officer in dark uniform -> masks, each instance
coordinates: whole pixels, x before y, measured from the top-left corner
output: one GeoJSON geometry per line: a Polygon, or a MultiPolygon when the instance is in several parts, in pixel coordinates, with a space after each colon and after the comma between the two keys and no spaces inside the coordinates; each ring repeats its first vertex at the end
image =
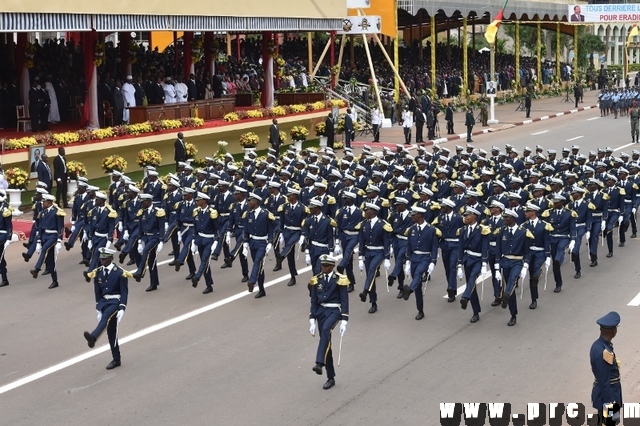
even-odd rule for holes
{"type": "Polygon", "coordinates": [[[219,243],[216,231],[216,221],[218,214],[214,208],[208,205],[209,196],[199,191],[196,195],[196,200],[197,206],[193,211],[195,234],[191,248],[192,254],[200,254],[200,264],[191,281],[194,288],[197,287],[200,278],[204,275],[206,287],[202,294],[207,294],[212,292],[213,279],[211,274],[210,263],[211,253],[219,243]]]}
{"type": "Polygon", "coordinates": [[[88,238],[88,247],[92,254],[89,269],[83,273],[87,282],[91,282],[88,277],[88,273],[98,267],[100,253],[99,249],[103,247],[110,248],[113,238],[118,213],[106,204],[107,195],[101,192],[96,193],[95,207],[88,212],[85,229],[84,231],[88,238]]]}
{"type": "Polygon", "coordinates": [[[72,202],[71,214],[70,225],[71,223],[70,235],[64,243],[65,248],[68,252],[73,246],[75,241],[82,232],[85,224],[85,218],[84,213],[81,208],[84,203],[88,198],[87,193],[88,184],[82,181],[78,181],[77,186],[77,190],[72,202]]]}
{"type": "Polygon", "coordinates": [[[458,255],[459,237],[456,232],[463,226],[463,220],[461,216],[453,210],[456,207],[454,201],[450,199],[444,199],[440,202],[442,210],[441,214],[433,221],[433,225],[437,227],[441,233],[441,249],[443,265],[445,270],[445,275],[447,282],[447,288],[448,302],[451,303],[455,301],[457,292],[456,267],[458,263],[458,255]]]}
{"type": "Polygon", "coordinates": [[[618,169],[618,178],[619,176],[618,186],[623,194],[624,202],[621,208],[621,216],[623,220],[619,228],[619,246],[624,247],[626,240],[626,232],[630,226],[631,216],[635,215],[636,208],[635,204],[636,200],[636,194],[639,189],[637,184],[628,178],[629,172],[622,167],[618,169]]]}
{"type": "Polygon", "coordinates": [[[97,340],[106,329],[113,358],[106,368],[108,370],[121,366],[121,356],[118,341],[118,326],[123,316],[127,305],[128,295],[128,279],[132,275],[113,263],[114,250],[101,248],[99,254],[101,266],[88,274],[90,278],[94,280],[94,289],[98,324],[92,332],[85,331],[84,336],[90,348],[94,347],[97,340]]]}
{"type": "Polygon", "coordinates": [[[249,292],[253,292],[255,284],[258,284],[259,290],[254,298],[261,298],[266,296],[264,285],[265,278],[264,269],[264,262],[268,253],[272,248],[273,237],[275,230],[275,216],[265,209],[259,206],[264,202],[259,195],[252,193],[249,197],[248,204],[250,210],[244,213],[245,221],[243,236],[243,253],[246,257],[250,252],[251,254],[253,265],[247,284],[249,292]]]}
{"type": "Polygon", "coordinates": [[[140,262],[136,271],[132,276],[136,281],[140,282],[148,266],[150,277],[150,284],[146,291],[148,292],[156,290],[159,284],[159,280],[157,266],[157,254],[162,250],[164,238],[166,221],[164,209],[157,207],[153,204],[153,195],[146,193],[139,195],[142,201],[141,208],[138,214],[140,217],[140,236],[137,249],[140,256],[140,262]]]}
{"type": "Polygon", "coordinates": [[[543,264],[548,272],[551,262],[551,234],[554,229],[552,225],[541,220],[538,216],[539,206],[532,203],[528,203],[524,206],[526,219],[524,226],[533,236],[530,247],[530,256],[528,260],[530,277],[530,292],[532,300],[529,309],[536,309],[539,296],[538,285],[540,277],[542,273],[543,264]]]}
{"type": "MultiPolygon", "coordinates": [[[[161,208],[163,202],[166,189],[166,185],[165,185],[158,180],[158,172],[154,170],[147,171],[147,182],[143,186],[143,192],[146,194],[152,195],[152,202],[155,207],[161,208]]],[[[167,226],[168,228],[168,223],[164,222],[167,226]]],[[[166,233],[166,229],[162,231],[166,233]]]]}
{"type": "Polygon", "coordinates": [[[575,245],[577,213],[564,207],[566,199],[563,195],[555,194],[552,199],[554,205],[553,209],[548,210],[542,214],[542,217],[549,221],[554,230],[551,236],[551,256],[553,264],[553,268],[554,278],[556,286],[553,292],[559,293],[563,284],[561,270],[561,266],[564,261],[565,250],[568,246],[568,251],[571,252],[575,245]]]}
{"type": "Polygon", "coordinates": [[[602,233],[606,228],[607,218],[608,220],[609,196],[601,190],[601,184],[599,180],[590,177],[587,181],[588,192],[585,198],[594,207],[591,213],[592,217],[591,228],[587,229],[587,233],[590,233],[590,238],[587,238],[589,246],[590,260],[591,260],[590,267],[595,267],[598,263],[597,249],[599,245],[599,241],[602,233]]]}
{"type": "Polygon", "coordinates": [[[34,267],[30,272],[34,279],[36,279],[44,263],[46,270],[50,272],[52,280],[49,290],[58,287],[58,279],[56,267],[57,261],[57,256],[62,246],[62,238],[65,212],[54,204],[55,196],[46,193],[43,197],[43,208],[39,215],[36,248],[36,252],[41,253],[34,267]]]}
{"type": "Polygon", "coordinates": [[[234,202],[231,208],[231,214],[228,225],[228,230],[225,238],[228,245],[232,247],[231,239],[232,235],[235,239],[235,245],[230,250],[230,257],[225,259],[225,263],[229,268],[238,255],[240,259],[241,270],[243,278],[240,282],[247,282],[249,279],[249,272],[247,259],[246,255],[242,252],[243,237],[245,222],[244,215],[248,210],[248,204],[245,198],[247,191],[241,187],[236,187],[234,191],[234,202]]]}
{"type": "Polygon", "coordinates": [[[294,247],[298,242],[302,250],[305,244],[305,240],[302,234],[302,227],[304,220],[311,211],[299,201],[300,190],[290,187],[287,191],[287,202],[279,207],[277,212],[279,217],[280,235],[279,239],[280,245],[280,256],[282,259],[286,258],[288,263],[289,272],[291,277],[287,285],[292,286],[296,284],[297,269],[296,267],[294,247]]]}
{"type": "Polygon", "coordinates": [[[336,226],[336,222],[330,217],[323,213],[323,202],[315,198],[311,200],[309,205],[310,215],[304,220],[302,228],[302,234],[306,241],[305,256],[305,263],[311,266],[314,275],[319,273],[321,268],[320,257],[323,255],[332,253],[334,249],[334,230],[336,226]]]}
{"type": "Polygon", "coordinates": [[[336,261],[331,255],[322,255],[321,259],[322,269],[320,273],[312,277],[310,282],[311,296],[311,303],[309,320],[310,324],[310,332],[313,337],[318,331],[320,339],[316,355],[316,363],[312,371],[321,376],[323,367],[325,367],[328,380],[323,386],[323,390],[329,389],[335,385],[335,373],[331,343],[331,332],[340,320],[340,333],[342,337],[346,331],[349,314],[348,286],[349,282],[347,277],[333,271],[336,261]]]}
{"type": "Polygon", "coordinates": [[[196,202],[192,199],[196,191],[191,188],[182,188],[183,199],[179,204],[176,210],[177,235],[179,243],[181,243],[182,247],[177,259],[174,270],[179,271],[186,261],[189,269],[188,281],[192,279],[196,272],[196,268],[192,251],[192,245],[195,237],[194,222],[194,210],[196,207],[196,202]]]}
{"type": "MultiPolygon", "coordinates": [[[[229,224],[231,216],[231,211],[234,200],[234,196],[229,189],[229,182],[224,180],[218,180],[217,193],[211,201],[212,207],[218,212],[217,227],[218,228],[221,240],[213,252],[212,259],[217,260],[220,253],[224,248],[224,259],[230,258],[230,249],[225,237],[229,229],[229,224]]],[[[225,262],[220,268],[226,268],[229,266],[225,262]]],[[[207,195],[211,198],[211,193],[207,195]]]]}
{"type": "MultiPolygon", "coordinates": [[[[336,246],[334,252],[336,256],[342,254],[343,256],[337,267],[338,273],[345,273],[349,281],[348,292],[354,291],[355,279],[353,271],[353,264],[354,252],[358,246],[358,238],[360,226],[363,218],[363,212],[356,205],[358,196],[355,192],[343,191],[341,193],[342,206],[336,214],[335,220],[337,225],[337,233],[336,246]]],[[[356,187],[352,188],[357,191],[356,187]]]]}
{"type": "Polygon", "coordinates": [[[30,258],[32,257],[36,250],[40,213],[43,208],[43,196],[48,193],[45,188],[37,186],[32,205],[33,217],[32,222],[33,222],[29,239],[23,246],[27,248],[27,252],[22,253],[25,262],[29,262],[30,258]]]}
{"type": "Polygon", "coordinates": [[[175,266],[180,252],[180,245],[177,233],[178,231],[176,219],[176,210],[183,198],[181,189],[180,188],[180,182],[174,179],[169,179],[167,187],[167,191],[164,196],[162,206],[165,211],[168,228],[164,238],[164,243],[171,242],[172,252],[168,255],[173,256],[173,260],[168,264],[171,266],[175,266]]]}
{"type": "Polygon", "coordinates": [[[139,264],[139,254],[136,247],[140,236],[140,217],[138,214],[141,209],[141,200],[138,195],[140,191],[135,185],[129,184],[127,190],[127,199],[123,201],[122,207],[119,214],[120,222],[124,228],[120,240],[114,244],[115,248],[121,250],[119,257],[119,262],[123,263],[128,254],[131,260],[126,265],[139,264]]]}
{"type": "Polygon", "coordinates": [[[287,200],[280,192],[280,187],[281,185],[279,181],[271,180],[267,183],[269,190],[269,194],[265,201],[265,206],[274,216],[276,220],[276,232],[274,236],[274,241],[271,242],[274,246],[274,252],[276,259],[276,265],[272,271],[276,272],[282,269],[282,258],[280,251],[283,245],[280,240],[281,230],[281,222],[283,219],[281,215],[280,207],[284,205],[287,200]]]}
{"type": "Polygon", "coordinates": [[[500,259],[496,259],[497,236],[496,231],[504,225],[504,221],[502,217],[505,207],[501,202],[495,200],[491,202],[490,207],[491,216],[488,216],[484,221],[485,226],[487,226],[492,230],[489,238],[488,259],[488,263],[491,268],[493,288],[494,290],[494,300],[491,304],[492,308],[501,304],[501,289],[502,285],[500,280],[496,276],[496,272],[500,271],[494,267],[500,259]]]}
{"type": "Polygon", "coordinates": [[[8,286],[9,284],[7,273],[7,263],[5,257],[5,253],[11,243],[13,231],[12,224],[12,209],[6,202],[6,193],[2,190],[0,190],[0,210],[1,214],[0,223],[0,275],[2,279],[0,283],[0,287],[8,286]]]}
{"type": "Polygon", "coordinates": [[[607,174],[605,178],[605,183],[606,187],[601,191],[609,197],[608,212],[608,217],[606,223],[605,222],[606,227],[603,231],[606,235],[608,251],[607,258],[613,257],[613,228],[617,225],[615,224],[621,225],[624,219],[622,212],[625,208],[625,193],[624,189],[617,186],[618,179],[613,174],[607,174]]]}
{"type": "Polygon", "coordinates": [[[591,368],[595,378],[591,394],[592,406],[598,411],[599,419],[598,425],[613,424],[613,422],[604,422],[611,417],[609,413],[604,411],[604,406],[615,403],[618,404],[620,409],[623,405],[620,371],[620,363],[613,350],[612,339],[617,335],[617,328],[620,322],[620,315],[616,312],[611,312],[596,321],[600,328],[600,336],[592,345],[590,351],[590,360],[591,368]]]}
{"type": "Polygon", "coordinates": [[[586,238],[588,243],[590,235],[586,235],[592,227],[592,211],[595,210],[595,206],[584,199],[584,195],[587,191],[579,186],[575,185],[570,192],[574,201],[569,204],[568,208],[576,213],[576,234],[574,240],[575,242],[573,250],[571,252],[571,258],[574,263],[575,269],[574,279],[579,279],[581,276],[580,250],[583,238],[586,238]]]}
{"type": "Polygon", "coordinates": [[[406,253],[408,237],[405,235],[405,231],[413,224],[413,221],[408,208],[410,201],[403,197],[393,197],[395,211],[389,217],[389,221],[393,229],[392,239],[391,243],[392,253],[394,257],[394,267],[388,278],[388,286],[392,287],[396,279],[398,280],[398,299],[402,298],[404,294],[403,290],[405,279],[405,275],[402,268],[406,253]]]}

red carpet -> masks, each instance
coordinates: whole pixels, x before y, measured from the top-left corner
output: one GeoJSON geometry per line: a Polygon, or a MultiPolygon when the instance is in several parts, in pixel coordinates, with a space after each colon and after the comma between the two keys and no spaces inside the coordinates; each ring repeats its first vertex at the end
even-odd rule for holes
{"type": "Polygon", "coordinates": [[[26,214],[24,219],[20,218],[21,219],[13,219],[12,223],[13,227],[13,232],[18,235],[20,240],[27,240],[30,236],[32,225],[32,220],[26,218],[27,217],[31,217],[32,215],[26,214]]]}

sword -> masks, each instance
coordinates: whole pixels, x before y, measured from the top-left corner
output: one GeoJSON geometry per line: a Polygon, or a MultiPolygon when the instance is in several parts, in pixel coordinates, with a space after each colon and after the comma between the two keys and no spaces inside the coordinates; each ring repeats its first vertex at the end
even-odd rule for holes
{"type": "Polygon", "coordinates": [[[339,347],[338,362],[338,366],[340,366],[341,359],[341,355],[343,340],[343,334],[341,334],[339,347]]]}
{"type": "MultiPolygon", "coordinates": [[[[384,269],[385,271],[385,275],[387,283],[388,285],[388,271],[385,267],[384,269]]],[[[389,286],[387,285],[386,284],[387,292],[390,293],[389,286]]]]}
{"type": "Polygon", "coordinates": [[[423,295],[424,296],[426,292],[426,290],[428,283],[430,275],[431,274],[427,274],[427,278],[422,285],[423,295]]]}
{"type": "Polygon", "coordinates": [[[544,290],[545,292],[547,287],[548,275],[549,267],[547,264],[545,274],[544,290]]]}
{"type": "Polygon", "coordinates": [[[483,300],[484,292],[484,283],[486,278],[485,274],[482,274],[481,289],[481,300],[483,300]]]}
{"type": "MultiPolygon", "coordinates": [[[[521,286],[520,286],[521,288],[521,292],[520,297],[521,301],[523,299],[524,287],[524,281],[521,286]]],[[[517,283],[519,282],[520,278],[519,276],[516,282],[517,283]]]]}

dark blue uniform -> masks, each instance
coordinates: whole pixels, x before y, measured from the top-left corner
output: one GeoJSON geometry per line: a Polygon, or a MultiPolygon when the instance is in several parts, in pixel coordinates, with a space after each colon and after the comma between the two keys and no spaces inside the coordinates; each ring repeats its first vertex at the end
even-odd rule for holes
{"type": "Polygon", "coordinates": [[[385,259],[390,259],[391,234],[393,230],[392,226],[388,223],[376,217],[375,223],[371,220],[365,220],[361,226],[359,237],[359,252],[364,260],[366,277],[364,283],[364,292],[369,294],[369,299],[371,304],[377,304],[377,297],[375,281],[380,266],[385,259]]]}
{"type": "Polygon", "coordinates": [[[429,224],[425,221],[422,225],[414,224],[406,230],[404,236],[407,237],[407,245],[405,253],[405,261],[411,261],[411,270],[412,280],[409,287],[411,291],[415,293],[417,308],[419,312],[423,312],[423,295],[421,285],[422,277],[427,271],[430,264],[435,264],[437,260],[438,240],[440,236],[440,231],[435,227],[429,224]]]}
{"type": "Polygon", "coordinates": [[[149,268],[150,278],[150,285],[156,288],[159,284],[159,280],[157,266],[157,248],[160,242],[164,241],[165,227],[166,219],[164,209],[152,206],[139,212],[140,217],[140,233],[139,244],[142,243],[143,247],[142,253],[140,253],[140,261],[135,275],[143,277],[147,267],[149,268]]]}
{"type": "Polygon", "coordinates": [[[321,212],[318,216],[309,216],[304,220],[302,228],[302,233],[308,243],[306,250],[311,258],[311,266],[314,274],[319,274],[321,269],[320,258],[322,255],[332,253],[334,249],[334,229],[337,223],[332,219],[321,212]]]}
{"type": "Polygon", "coordinates": [[[496,230],[500,229],[504,225],[504,221],[501,216],[492,216],[487,218],[483,222],[484,225],[489,227],[491,231],[489,238],[488,256],[487,261],[491,269],[495,301],[496,300],[500,299],[501,295],[502,285],[500,280],[496,279],[496,270],[495,265],[500,260],[496,258],[497,238],[496,230]]]}
{"type": "Polygon", "coordinates": [[[593,385],[591,396],[593,407],[600,412],[603,410],[603,405],[611,403],[615,401],[622,407],[623,403],[622,396],[622,392],[620,379],[619,362],[614,352],[612,343],[601,337],[592,344],[590,351],[590,358],[591,368],[595,378],[593,385]]]}
{"type": "Polygon", "coordinates": [[[166,217],[166,222],[168,225],[167,232],[165,233],[164,240],[165,243],[169,241],[171,242],[174,260],[177,260],[180,250],[177,234],[178,230],[176,218],[176,211],[179,202],[183,199],[182,190],[178,189],[172,192],[167,192],[164,196],[163,204],[162,206],[165,211],[166,217]]]}
{"type": "Polygon", "coordinates": [[[404,234],[413,223],[409,210],[406,210],[400,213],[396,212],[390,214],[389,221],[393,229],[392,242],[394,261],[394,267],[390,275],[390,277],[398,278],[398,290],[403,290],[405,276],[403,268],[403,263],[407,249],[407,243],[408,237],[404,234]]]}
{"type": "Polygon", "coordinates": [[[524,261],[530,258],[530,246],[534,238],[533,234],[522,225],[518,226],[514,226],[515,230],[506,226],[498,229],[493,233],[497,236],[496,259],[499,264],[504,283],[502,291],[502,306],[508,305],[512,318],[517,316],[517,298],[515,292],[515,287],[523,267],[524,261]]]}
{"type": "Polygon", "coordinates": [[[263,268],[266,255],[266,247],[273,239],[275,231],[275,216],[265,209],[262,208],[245,212],[245,222],[243,236],[243,242],[248,243],[253,263],[252,269],[248,281],[251,283],[257,283],[259,287],[259,291],[264,292],[264,283],[265,277],[263,268]]]}
{"type": "Polygon", "coordinates": [[[158,180],[152,182],[148,182],[144,185],[143,189],[143,193],[152,195],[153,199],[152,198],[153,205],[157,207],[161,207],[163,202],[166,189],[166,186],[158,180]]]}
{"type": "Polygon", "coordinates": [[[488,256],[491,228],[476,223],[471,231],[471,226],[467,225],[459,229],[459,236],[460,240],[458,252],[458,261],[464,270],[466,281],[466,288],[461,298],[470,300],[474,314],[479,314],[481,310],[479,299],[477,294],[476,285],[477,280],[481,273],[482,265],[488,263],[488,256]]]}
{"type": "Polygon", "coordinates": [[[622,245],[626,242],[626,232],[629,227],[632,214],[632,210],[636,207],[636,194],[638,191],[638,186],[632,180],[628,179],[627,180],[618,182],[618,186],[621,190],[621,195],[623,196],[624,202],[621,208],[621,214],[623,217],[623,221],[620,226],[619,233],[619,240],[622,245]]]}
{"type": "Polygon", "coordinates": [[[194,209],[197,207],[194,200],[189,201],[183,200],[178,205],[176,209],[176,222],[178,231],[181,233],[182,245],[183,245],[178,256],[177,261],[181,266],[186,262],[188,266],[190,275],[194,275],[196,271],[196,268],[191,249],[191,244],[193,243],[195,235],[194,224],[194,209]]]}
{"type": "Polygon", "coordinates": [[[530,245],[530,256],[525,262],[529,264],[530,284],[530,290],[532,301],[536,301],[539,297],[538,285],[539,279],[542,273],[542,268],[547,258],[551,258],[551,234],[554,230],[552,225],[537,218],[535,221],[526,221],[523,226],[533,235],[533,239],[530,245]]]}
{"type": "Polygon", "coordinates": [[[565,250],[576,235],[576,220],[577,214],[571,210],[563,208],[549,210],[543,213],[542,217],[546,219],[554,229],[551,235],[551,256],[553,263],[553,270],[556,287],[561,287],[563,283],[560,267],[564,261],[565,250]]]}
{"type": "Polygon", "coordinates": [[[92,244],[91,253],[91,259],[88,271],[94,270],[99,264],[100,249],[106,246],[107,242],[112,243],[115,227],[116,220],[118,213],[109,206],[106,205],[102,207],[95,206],[92,210],[88,212],[85,231],[92,244]]]}
{"type": "Polygon", "coordinates": [[[360,226],[363,219],[363,212],[353,204],[352,206],[345,206],[338,210],[335,217],[337,236],[342,249],[343,255],[338,266],[345,269],[346,276],[351,284],[355,286],[355,277],[353,271],[353,262],[354,250],[358,244],[358,238],[360,226]]]}
{"type": "Polygon", "coordinates": [[[141,199],[137,198],[125,200],[120,211],[120,221],[123,225],[123,233],[121,237],[123,239],[119,243],[125,243],[121,250],[121,257],[124,258],[127,254],[131,254],[138,265],[140,260],[140,255],[137,251],[136,247],[140,234],[140,216],[138,214],[141,208],[141,199]],[[124,240],[125,233],[128,234],[128,240],[124,240]]]}
{"type": "Polygon", "coordinates": [[[595,206],[583,198],[578,201],[573,201],[567,207],[576,214],[575,220],[576,232],[574,240],[575,244],[571,254],[574,264],[576,273],[581,271],[581,264],[579,255],[583,238],[588,230],[592,228],[592,211],[595,210],[595,206]]]}
{"type": "Polygon", "coordinates": [[[11,241],[13,229],[12,226],[12,209],[4,202],[0,207],[1,216],[0,221],[0,275],[2,279],[2,283],[8,283],[7,270],[7,263],[5,257],[5,244],[7,241],[11,241]]]}
{"type": "Polygon", "coordinates": [[[232,262],[237,255],[240,258],[241,270],[243,277],[248,277],[249,272],[247,258],[242,253],[242,247],[245,222],[244,215],[248,210],[248,206],[246,200],[239,202],[233,202],[231,210],[231,215],[228,224],[228,232],[231,232],[235,240],[235,246],[229,251],[231,252],[229,262],[232,262]]]}
{"type": "Polygon", "coordinates": [[[281,234],[284,239],[284,245],[281,249],[280,254],[281,258],[287,258],[288,266],[291,277],[295,278],[297,271],[295,260],[294,248],[296,243],[298,243],[302,234],[302,226],[305,219],[309,213],[309,209],[300,202],[295,203],[297,204],[286,203],[280,206],[277,214],[280,218],[279,224],[281,234]]]}
{"type": "Polygon", "coordinates": [[[52,282],[58,282],[57,278],[55,245],[62,240],[65,212],[54,205],[47,209],[43,209],[39,214],[37,238],[42,247],[40,255],[35,265],[37,271],[41,270],[43,264],[45,264],[46,270],[51,273],[52,282]]]}
{"type": "Polygon", "coordinates": [[[229,225],[234,197],[230,191],[225,191],[227,192],[217,194],[213,199],[212,207],[218,212],[217,227],[221,240],[213,252],[214,255],[218,256],[224,247],[224,257],[225,259],[230,257],[230,250],[225,241],[225,236],[229,229],[229,225]]]}
{"type": "Polygon", "coordinates": [[[587,193],[585,198],[593,207],[591,210],[591,214],[592,218],[591,227],[586,230],[590,233],[589,246],[589,250],[592,260],[597,260],[597,249],[599,244],[599,240],[602,232],[602,222],[604,221],[606,225],[608,219],[609,197],[607,194],[597,189],[596,191],[587,193]]]}
{"type": "Polygon", "coordinates": [[[441,213],[439,217],[434,220],[433,225],[439,229],[442,235],[440,245],[442,256],[443,265],[445,270],[445,276],[447,280],[447,292],[450,298],[456,296],[457,289],[456,266],[458,262],[459,247],[459,237],[457,232],[463,225],[463,219],[458,213],[452,212],[449,215],[441,213]]]}
{"type": "Polygon", "coordinates": [[[194,218],[195,234],[194,243],[197,247],[200,258],[200,264],[193,278],[197,282],[204,274],[205,280],[205,285],[210,288],[213,284],[210,267],[210,259],[213,245],[217,238],[216,220],[218,217],[218,211],[208,206],[203,209],[199,207],[195,208],[192,213],[194,218]]]}

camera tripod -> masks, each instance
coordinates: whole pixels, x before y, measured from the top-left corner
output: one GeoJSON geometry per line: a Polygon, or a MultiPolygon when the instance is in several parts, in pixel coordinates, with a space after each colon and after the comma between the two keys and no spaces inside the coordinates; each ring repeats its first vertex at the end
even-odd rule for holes
{"type": "Polygon", "coordinates": [[[567,87],[565,98],[560,102],[570,103],[574,103],[574,101],[569,95],[569,90],[567,87]]]}
{"type": "Polygon", "coordinates": [[[515,110],[516,111],[525,111],[525,108],[524,99],[521,99],[519,104],[515,110]]]}

